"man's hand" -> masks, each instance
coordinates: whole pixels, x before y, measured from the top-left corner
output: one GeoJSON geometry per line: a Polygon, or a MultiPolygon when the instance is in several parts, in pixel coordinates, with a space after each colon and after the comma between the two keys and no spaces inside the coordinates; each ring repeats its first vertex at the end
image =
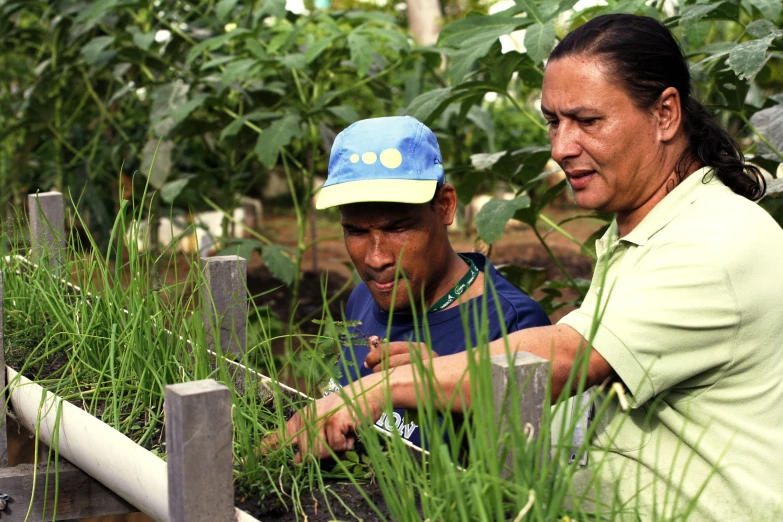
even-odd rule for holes
{"type": "Polygon", "coordinates": [[[411,364],[414,358],[425,360],[438,357],[437,353],[429,349],[426,344],[422,343],[408,342],[394,342],[382,344],[377,336],[371,336],[368,340],[368,344],[370,351],[364,362],[365,368],[372,368],[373,372],[379,372],[385,369],[411,364]]]}
{"type": "Polygon", "coordinates": [[[375,422],[382,415],[382,403],[369,391],[359,396],[353,396],[350,387],[344,390],[352,402],[350,406],[346,404],[341,392],[333,393],[306,406],[291,417],[284,429],[266,437],[261,442],[260,452],[267,452],[289,444],[297,446],[298,450],[295,456],[295,462],[301,463],[304,455],[312,454],[318,458],[324,458],[330,456],[329,448],[334,451],[347,451],[353,449],[356,438],[357,426],[363,422],[375,422]]]}

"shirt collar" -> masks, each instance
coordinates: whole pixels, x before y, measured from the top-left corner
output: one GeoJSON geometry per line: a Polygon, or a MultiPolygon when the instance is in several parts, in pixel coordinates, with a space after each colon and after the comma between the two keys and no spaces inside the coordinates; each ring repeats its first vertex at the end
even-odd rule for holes
{"type": "Polygon", "coordinates": [[[604,236],[596,242],[596,253],[598,257],[602,256],[610,246],[620,240],[640,246],[644,245],[651,237],[674,219],[683,209],[687,205],[696,200],[703,191],[714,185],[722,185],[721,181],[711,171],[711,167],[704,167],[689,175],[686,179],[681,182],[654,207],[630,233],[620,239],[616,219],[611,224],[604,236]]]}

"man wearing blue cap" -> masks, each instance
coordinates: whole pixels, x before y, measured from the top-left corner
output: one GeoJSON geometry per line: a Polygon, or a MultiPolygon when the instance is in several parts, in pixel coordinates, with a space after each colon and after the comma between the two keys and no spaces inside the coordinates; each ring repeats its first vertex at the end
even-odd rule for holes
{"type": "MultiPolygon", "coordinates": [[[[550,321],[539,304],[504,279],[484,255],[473,253],[456,253],[449,242],[447,228],[453,221],[457,206],[457,196],[453,186],[445,182],[443,163],[436,137],[431,130],[414,118],[406,116],[369,119],[354,123],[336,137],[331,153],[328,178],[315,204],[318,209],[339,206],[347,251],[362,280],[350,296],[345,312],[346,321],[360,321],[357,331],[371,346],[344,346],[340,384],[345,385],[374,371],[363,364],[369,351],[379,346],[378,338],[390,341],[425,340],[421,317],[424,310],[435,357],[465,351],[467,341],[473,347],[479,340],[473,318],[476,311],[480,318],[485,308],[486,320],[480,321],[488,342],[502,337],[504,331],[511,332],[530,327],[549,325],[550,321]],[[465,310],[469,315],[470,339],[466,339],[463,317],[465,310]]],[[[376,424],[388,430],[397,429],[406,440],[421,446],[421,436],[415,423],[404,421],[404,410],[398,410],[390,417],[384,414],[376,424]]],[[[387,364],[394,366],[410,363],[410,354],[392,353],[387,364]]]]}

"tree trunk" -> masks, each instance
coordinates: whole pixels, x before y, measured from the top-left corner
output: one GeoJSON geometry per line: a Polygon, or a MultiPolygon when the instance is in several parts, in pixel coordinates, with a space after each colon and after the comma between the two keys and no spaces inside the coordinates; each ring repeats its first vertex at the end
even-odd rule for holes
{"type": "Polygon", "coordinates": [[[440,0],[407,0],[409,23],[410,28],[414,36],[415,41],[420,45],[425,46],[434,45],[437,41],[442,24],[442,16],[440,0]]]}

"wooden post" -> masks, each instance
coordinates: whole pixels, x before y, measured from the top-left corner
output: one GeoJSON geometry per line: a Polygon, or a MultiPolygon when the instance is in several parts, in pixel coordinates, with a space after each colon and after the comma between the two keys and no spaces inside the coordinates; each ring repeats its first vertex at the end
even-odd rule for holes
{"type": "Polygon", "coordinates": [[[57,270],[64,265],[66,240],[64,222],[64,203],[63,194],[56,192],[46,192],[28,195],[28,208],[30,227],[32,251],[32,257],[38,263],[46,261],[53,270],[57,270]]]}
{"type": "Polygon", "coordinates": [[[167,453],[169,512],[169,522],[227,522],[235,520],[233,477],[233,464],[231,404],[230,390],[210,379],[165,386],[165,418],[167,453]]]}
{"type": "Polygon", "coordinates": [[[217,342],[224,354],[232,353],[242,356],[246,351],[246,333],[248,309],[246,283],[247,275],[247,261],[239,256],[219,256],[209,258],[201,257],[201,266],[205,280],[201,291],[202,313],[206,332],[207,348],[214,350],[217,342]],[[214,333],[216,328],[219,332],[219,336],[214,333]]]}
{"type": "MultiPolygon", "coordinates": [[[[550,361],[526,352],[517,352],[510,358],[504,354],[492,357],[493,401],[496,418],[500,420],[500,433],[509,430],[509,415],[519,416],[520,425],[534,437],[540,435],[542,418],[546,397],[546,389],[550,361]],[[510,403],[515,398],[519,400],[517,404],[510,403]],[[512,391],[509,387],[514,387],[512,391]]],[[[516,452],[523,451],[523,448],[500,446],[500,457],[504,458],[506,473],[513,468],[516,452]]]]}

